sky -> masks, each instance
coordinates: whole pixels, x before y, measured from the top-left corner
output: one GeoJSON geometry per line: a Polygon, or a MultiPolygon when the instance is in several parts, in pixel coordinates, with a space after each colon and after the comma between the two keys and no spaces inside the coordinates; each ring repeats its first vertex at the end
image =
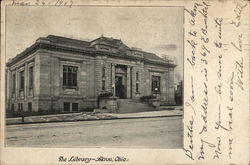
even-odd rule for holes
{"type": "Polygon", "coordinates": [[[169,59],[172,59],[178,65],[175,70],[175,84],[184,79],[183,78],[183,7],[92,7],[87,6],[67,7],[62,7],[42,6],[38,7],[30,6],[8,6],[6,13],[6,60],[15,56],[30,46],[40,37],[45,37],[50,34],[77,39],[90,41],[99,37],[102,35],[106,37],[111,37],[122,40],[127,46],[140,48],[146,51],[154,53],[159,56],[163,56],[168,55],[169,59]]]}

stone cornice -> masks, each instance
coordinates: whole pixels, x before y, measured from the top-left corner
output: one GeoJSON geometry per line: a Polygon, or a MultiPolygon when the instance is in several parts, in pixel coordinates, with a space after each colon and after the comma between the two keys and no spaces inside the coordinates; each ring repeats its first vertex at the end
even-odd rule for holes
{"type": "Polygon", "coordinates": [[[130,55],[121,54],[109,52],[100,51],[96,50],[90,50],[82,48],[74,48],[66,46],[48,43],[35,42],[31,47],[30,47],[26,49],[8,62],[7,63],[6,65],[9,66],[14,64],[20,60],[35,52],[40,49],[48,50],[52,51],[65,52],[71,53],[84,55],[87,56],[109,56],[115,58],[124,59],[128,59],[137,61],[141,61],[147,64],[155,64],[163,66],[174,67],[178,66],[177,65],[163,61],[155,61],[141,57],[134,56],[130,55]]]}
{"type": "Polygon", "coordinates": [[[39,45],[38,43],[34,43],[33,45],[26,49],[22,52],[13,58],[8,62],[7,62],[6,66],[8,66],[12,65],[16,63],[20,60],[24,58],[33,53],[39,49],[39,45]]]}

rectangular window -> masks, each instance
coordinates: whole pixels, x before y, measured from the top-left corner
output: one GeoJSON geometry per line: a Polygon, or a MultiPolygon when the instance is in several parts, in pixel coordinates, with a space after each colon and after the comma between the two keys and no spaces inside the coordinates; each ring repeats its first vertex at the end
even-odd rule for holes
{"type": "Polygon", "coordinates": [[[78,103],[72,103],[72,111],[78,111],[78,103]]]}
{"type": "Polygon", "coordinates": [[[16,96],[15,95],[16,87],[16,76],[17,75],[13,74],[12,79],[12,97],[16,96]]]}
{"type": "Polygon", "coordinates": [[[152,76],[152,92],[160,92],[160,76],[152,76]]]}
{"type": "Polygon", "coordinates": [[[102,80],[102,90],[105,90],[105,80],[102,80]]]}
{"type": "Polygon", "coordinates": [[[69,112],[70,110],[70,103],[66,102],[64,102],[63,111],[65,111],[69,112]]]}
{"type": "Polygon", "coordinates": [[[24,71],[22,71],[19,73],[20,77],[20,85],[19,83],[20,87],[19,89],[21,90],[24,90],[24,71]]]}
{"type": "Polygon", "coordinates": [[[102,78],[105,78],[106,74],[105,73],[106,71],[105,67],[103,67],[102,72],[102,78]]]}
{"type": "Polygon", "coordinates": [[[29,89],[32,89],[33,87],[33,67],[30,67],[29,70],[29,89]]]}
{"type": "Polygon", "coordinates": [[[31,112],[32,112],[32,103],[28,103],[28,111],[31,112]]]}
{"type": "Polygon", "coordinates": [[[78,68],[73,66],[68,66],[64,65],[63,68],[63,86],[68,87],[77,87],[77,72],[78,68]]]}
{"type": "Polygon", "coordinates": [[[136,92],[139,92],[139,83],[136,83],[136,92]]]}
{"type": "Polygon", "coordinates": [[[139,81],[139,72],[137,70],[136,75],[136,81],[139,81]]]}

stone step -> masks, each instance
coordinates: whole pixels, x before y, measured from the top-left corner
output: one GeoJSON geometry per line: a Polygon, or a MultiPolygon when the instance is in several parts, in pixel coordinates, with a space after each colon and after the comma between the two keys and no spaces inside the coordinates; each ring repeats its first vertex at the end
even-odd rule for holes
{"type": "Polygon", "coordinates": [[[140,103],[140,101],[139,100],[127,99],[118,99],[117,101],[121,103],[140,103]]]}
{"type": "Polygon", "coordinates": [[[131,101],[135,101],[137,100],[129,99],[119,99],[116,101],[127,102],[131,101]]]}

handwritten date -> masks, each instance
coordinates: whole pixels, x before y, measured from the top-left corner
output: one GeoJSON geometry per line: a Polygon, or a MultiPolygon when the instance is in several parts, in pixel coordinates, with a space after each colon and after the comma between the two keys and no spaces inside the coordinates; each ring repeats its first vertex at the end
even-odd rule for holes
{"type": "Polygon", "coordinates": [[[63,6],[71,8],[73,4],[73,1],[71,0],[60,0],[52,1],[38,0],[29,2],[25,1],[22,1],[12,0],[12,6],[63,6]]]}

